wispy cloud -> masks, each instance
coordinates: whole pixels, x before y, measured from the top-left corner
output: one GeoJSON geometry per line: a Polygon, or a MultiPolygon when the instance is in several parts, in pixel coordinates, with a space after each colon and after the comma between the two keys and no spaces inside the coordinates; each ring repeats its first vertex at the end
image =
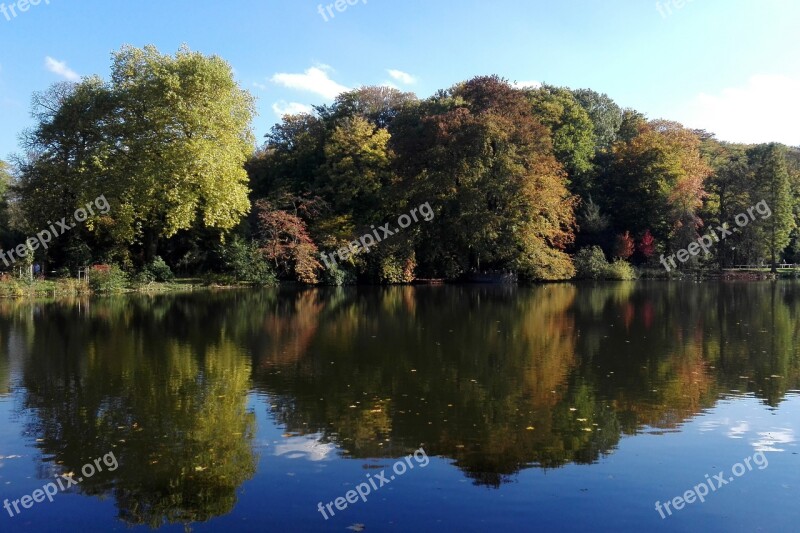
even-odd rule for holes
{"type": "Polygon", "coordinates": [[[80,75],[68,67],[65,61],[59,61],[49,56],[45,57],[45,68],[49,71],[69,81],[76,82],[80,81],[80,75]]]}
{"type": "Polygon", "coordinates": [[[756,143],[779,142],[794,146],[800,146],[800,130],[796,127],[800,120],[800,108],[794,104],[800,91],[800,78],[793,78],[782,75],[755,75],[741,86],[726,88],[715,94],[700,93],[673,115],[688,127],[699,128],[715,133],[720,140],[744,143],[756,143]]]}
{"type": "Polygon", "coordinates": [[[272,82],[288,88],[309,92],[319,95],[328,100],[332,100],[340,94],[349,90],[347,87],[332,80],[328,75],[329,67],[323,66],[317,66],[307,69],[303,74],[283,73],[277,73],[271,79],[272,82]]]}
{"type": "Polygon", "coordinates": [[[399,70],[393,69],[387,69],[387,71],[392,78],[397,81],[404,84],[409,85],[416,83],[416,78],[410,74],[399,70]]]}
{"type": "Polygon", "coordinates": [[[311,106],[295,102],[287,102],[282,100],[274,103],[272,106],[272,110],[280,117],[287,115],[295,115],[305,113],[311,113],[313,110],[311,106]]]}

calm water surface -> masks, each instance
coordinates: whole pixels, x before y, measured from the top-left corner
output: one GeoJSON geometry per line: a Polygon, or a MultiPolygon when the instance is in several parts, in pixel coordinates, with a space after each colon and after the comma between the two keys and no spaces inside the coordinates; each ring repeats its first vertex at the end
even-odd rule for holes
{"type": "Polygon", "coordinates": [[[79,476],[84,465],[112,453],[117,465],[13,517],[0,507],[0,531],[104,531],[158,528],[164,531],[315,531],[395,531],[760,531],[797,531],[800,526],[800,457],[797,443],[800,418],[800,283],[738,284],[654,283],[526,287],[423,287],[245,291],[46,302],[0,302],[0,500],[18,500],[66,472],[79,476]],[[654,507],[684,492],[762,451],[769,465],[751,471],[663,520],[654,507]],[[325,520],[318,509],[384,471],[387,479],[397,461],[421,448],[407,471],[361,500],[325,520]]]}

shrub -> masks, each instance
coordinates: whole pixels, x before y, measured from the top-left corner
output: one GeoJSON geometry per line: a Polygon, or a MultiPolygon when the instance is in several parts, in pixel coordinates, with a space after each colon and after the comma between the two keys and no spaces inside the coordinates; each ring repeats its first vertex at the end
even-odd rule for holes
{"type": "Polygon", "coordinates": [[[607,272],[609,266],[602,249],[598,246],[594,246],[582,249],[574,256],[574,262],[576,270],[576,279],[587,279],[596,280],[604,278],[607,272]]]}
{"type": "Polygon", "coordinates": [[[380,282],[387,284],[401,284],[413,282],[415,278],[414,273],[416,264],[413,258],[403,259],[393,255],[382,258],[380,262],[380,282]]]}
{"type": "Polygon", "coordinates": [[[355,284],[356,280],[356,276],[350,271],[341,267],[338,263],[332,263],[330,268],[324,268],[322,271],[321,280],[324,285],[336,286],[351,285],[355,284]]]}
{"type": "Polygon", "coordinates": [[[160,256],[156,256],[151,263],[146,266],[143,272],[145,272],[151,276],[153,281],[162,282],[168,282],[173,281],[175,277],[169,266],[164,261],[160,256]]]}
{"type": "Polygon", "coordinates": [[[276,280],[275,274],[267,263],[257,244],[253,242],[247,242],[236,235],[228,244],[223,251],[223,258],[227,272],[238,282],[252,283],[259,285],[270,285],[275,284],[276,280]]]}
{"type": "Polygon", "coordinates": [[[621,259],[617,259],[612,263],[608,263],[601,248],[597,246],[593,246],[579,251],[575,256],[574,261],[577,272],[576,279],[583,279],[598,280],[602,279],[620,281],[634,280],[638,277],[635,268],[625,261],[621,259]]]}
{"type": "Polygon", "coordinates": [[[128,283],[128,276],[116,265],[95,265],[90,271],[88,276],[89,280],[89,285],[93,292],[102,293],[119,292],[124,290],[128,283]]]}
{"type": "Polygon", "coordinates": [[[621,281],[635,280],[638,276],[634,267],[624,260],[619,259],[608,265],[607,264],[605,278],[610,280],[621,281]]]}

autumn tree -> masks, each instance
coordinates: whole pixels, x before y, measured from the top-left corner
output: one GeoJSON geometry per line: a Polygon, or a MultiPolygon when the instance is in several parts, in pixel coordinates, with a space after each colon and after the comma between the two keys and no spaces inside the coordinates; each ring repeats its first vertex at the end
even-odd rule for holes
{"type": "Polygon", "coordinates": [[[439,275],[454,277],[472,270],[512,268],[532,279],[563,279],[571,277],[574,271],[570,258],[562,250],[573,241],[575,200],[566,189],[566,177],[553,153],[550,132],[534,115],[527,96],[498,77],[478,77],[436,95],[412,112],[412,117],[399,118],[392,141],[401,161],[414,160],[403,168],[404,185],[412,190],[415,197],[430,202],[437,210],[436,223],[424,227],[418,255],[422,268],[439,275]]]}
{"type": "Polygon", "coordinates": [[[316,245],[309,235],[305,222],[299,215],[301,211],[306,213],[310,210],[308,204],[299,199],[293,199],[292,211],[278,209],[266,200],[259,200],[255,205],[258,222],[257,234],[265,257],[274,267],[277,273],[284,278],[291,277],[304,283],[313,284],[318,283],[318,273],[322,267],[318,259],[319,251],[316,245]]]}
{"type": "Polygon", "coordinates": [[[641,238],[638,244],[637,249],[642,256],[644,257],[645,261],[649,261],[653,257],[655,253],[655,239],[651,234],[649,229],[647,229],[641,238]]]}
{"type": "Polygon", "coordinates": [[[635,250],[635,243],[629,231],[627,231],[617,236],[614,251],[614,257],[616,257],[625,260],[629,259],[633,254],[635,250]]]}
{"type": "Polygon", "coordinates": [[[654,237],[677,248],[683,248],[698,235],[698,230],[703,224],[698,214],[706,194],[703,185],[711,170],[703,160],[699,148],[700,142],[694,133],[675,123],[663,121],[642,122],[636,115],[629,114],[630,127],[635,127],[637,133],[629,132],[625,135],[626,140],[617,141],[612,150],[612,158],[602,177],[604,185],[604,199],[614,217],[615,227],[622,231],[627,224],[634,233],[642,233],[649,228],[653,233],[654,237]]]}

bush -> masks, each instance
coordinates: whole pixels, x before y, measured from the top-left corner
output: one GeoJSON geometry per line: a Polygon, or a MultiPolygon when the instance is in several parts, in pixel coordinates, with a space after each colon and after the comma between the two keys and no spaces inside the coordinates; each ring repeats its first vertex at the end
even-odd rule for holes
{"type": "Polygon", "coordinates": [[[356,276],[350,271],[341,267],[341,266],[334,262],[329,268],[325,268],[322,270],[321,281],[324,285],[336,286],[353,285],[356,281],[356,276]]]}
{"type": "Polygon", "coordinates": [[[146,266],[143,272],[149,275],[153,281],[162,282],[169,282],[173,281],[175,277],[169,266],[164,261],[161,257],[156,256],[151,263],[146,266]]]}
{"type": "Polygon", "coordinates": [[[574,262],[576,270],[576,279],[585,279],[596,280],[604,278],[607,273],[609,265],[602,250],[599,246],[594,246],[582,249],[574,256],[574,262]]]}
{"type": "Polygon", "coordinates": [[[223,251],[223,258],[227,272],[238,282],[252,283],[258,285],[272,285],[276,283],[276,276],[264,258],[263,254],[255,242],[247,242],[236,235],[228,244],[223,251]]]}
{"type": "Polygon", "coordinates": [[[413,258],[407,259],[403,259],[393,255],[381,258],[380,265],[380,273],[379,271],[380,282],[386,284],[401,284],[413,282],[415,278],[414,273],[416,264],[413,258]]]}
{"type": "Polygon", "coordinates": [[[635,280],[638,276],[634,267],[627,262],[619,258],[612,263],[607,265],[605,278],[610,280],[621,281],[635,280]]]}
{"type": "Polygon", "coordinates": [[[621,259],[617,259],[612,263],[608,263],[601,248],[597,246],[581,249],[575,256],[574,261],[577,270],[576,279],[598,280],[602,279],[618,281],[637,280],[637,273],[634,267],[627,262],[621,259]]]}
{"type": "Polygon", "coordinates": [[[100,293],[121,292],[126,288],[129,280],[127,275],[116,265],[107,266],[103,265],[93,267],[88,274],[89,281],[89,285],[93,292],[100,293]]]}

